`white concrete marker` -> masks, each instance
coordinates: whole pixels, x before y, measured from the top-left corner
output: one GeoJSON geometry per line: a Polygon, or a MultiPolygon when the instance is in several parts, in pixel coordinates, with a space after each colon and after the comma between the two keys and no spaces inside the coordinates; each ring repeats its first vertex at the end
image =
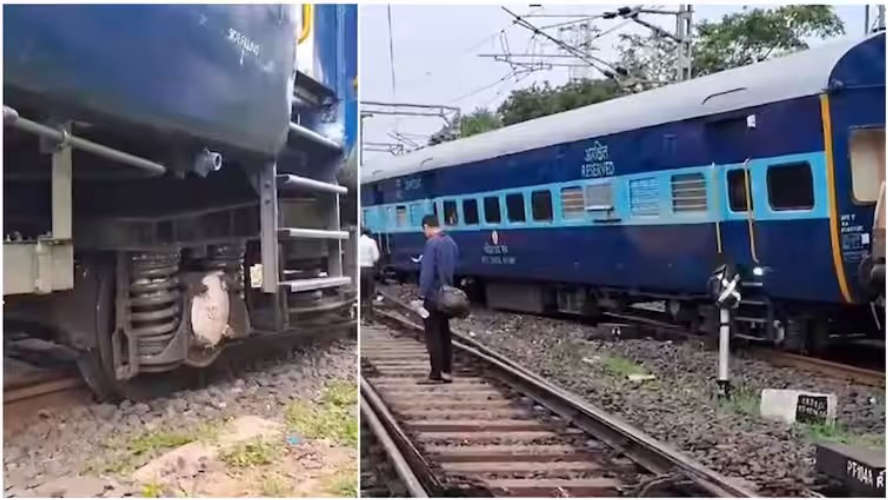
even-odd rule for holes
{"type": "Polygon", "coordinates": [[[760,415],[765,418],[783,421],[790,424],[800,421],[813,421],[834,424],[837,410],[837,398],[835,394],[819,393],[795,390],[773,389],[764,389],[761,394],[760,415]]]}

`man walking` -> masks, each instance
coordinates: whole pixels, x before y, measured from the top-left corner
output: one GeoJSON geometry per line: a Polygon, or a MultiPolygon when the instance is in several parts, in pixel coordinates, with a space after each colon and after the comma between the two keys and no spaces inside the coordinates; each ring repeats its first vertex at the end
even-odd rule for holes
{"type": "Polygon", "coordinates": [[[452,351],[449,318],[439,311],[436,302],[442,285],[453,286],[453,276],[458,257],[458,248],[453,239],[442,231],[436,215],[426,215],[422,221],[423,231],[427,239],[421,260],[420,287],[420,299],[429,314],[425,321],[425,332],[431,367],[428,383],[452,383],[452,351]]]}
{"type": "Polygon", "coordinates": [[[360,293],[362,313],[362,317],[369,321],[373,321],[373,301],[375,293],[375,283],[374,279],[375,271],[375,267],[380,257],[378,248],[376,242],[370,235],[370,231],[364,226],[359,241],[360,288],[360,293]]]}

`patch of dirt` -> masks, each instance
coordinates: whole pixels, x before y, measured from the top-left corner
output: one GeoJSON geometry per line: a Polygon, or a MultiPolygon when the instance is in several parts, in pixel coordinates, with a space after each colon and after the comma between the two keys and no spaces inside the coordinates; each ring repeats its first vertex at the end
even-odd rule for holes
{"type": "Polygon", "coordinates": [[[19,427],[21,431],[4,436],[4,496],[75,496],[80,497],[163,496],[187,494],[217,496],[328,496],[356,488],[357,453],[353,445],[302,436],[287,423],[286,414],[293,405],[322,405],[328,387],[356,383],[356,341],[349,339],[311,343],[281,354],[278,359],[258,360],[252,369],[217,376],[203,388],[179,392],[145,402],[112,404],[90,404],[49,407],[35,420],[19,427]],[[225,462],[227,452],[239,454],[225,462]]]}

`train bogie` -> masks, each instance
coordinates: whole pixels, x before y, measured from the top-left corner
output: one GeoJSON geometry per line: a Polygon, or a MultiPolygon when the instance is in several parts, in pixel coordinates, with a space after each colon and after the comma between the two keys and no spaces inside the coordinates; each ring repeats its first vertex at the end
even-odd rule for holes
{"type": "Polygon", "coordinates": [[[79,366],[89,384],[102,398],[129,397],[155,385],[153,375],[188,367],[202,369],[214,363],[225,348],[263,336],[285,336],[319,328],[348,328],[354,325],[355,291],[343,264],[352,234],[341,224],[354,224],[354,217],[340,210],[348,189],[335,182],[347,154],[350,127],[342,123],[354,110],[354,61],[327,60],[357,56],[342,34],[356,28],[354,16],[341,15],[350,6],[324,6],[314,13],[323,19],[332,11],[336,22],[318,21],[302,34],[319,38],[309,59],[318,66],[338,70],[319,80],[294,68],[297,39],[293,6],[6,6],[4,140],[4,300],[4,322],[78,350],[79,366]]]}

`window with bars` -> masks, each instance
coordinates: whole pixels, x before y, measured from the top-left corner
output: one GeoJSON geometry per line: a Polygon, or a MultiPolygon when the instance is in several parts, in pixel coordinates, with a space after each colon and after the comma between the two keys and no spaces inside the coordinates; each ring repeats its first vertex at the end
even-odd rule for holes
{"type": "Polygon", "coordinates": [[[659,204],[657,179],[653,177],[637,179],[629,180],[630,209],[633,216],[655,216],[659,215],[659,204]]]}
{"type": "Polygon", "coordinates": [[[707,195],[705,178],[703,173],[695,173],[672,175],[671,180],[672,205],[674,213],[705,212],[707,209],[707,195]]]}
{"type": "Polygon", "coordinates": [[[396,207],[396,227],[405,227],[408,225],[407,208],[404,204],[396,207]]]}
{"type": "Polygon", "coordinates": [[[583,218],[585,211],[585,206],[583,192],[582,188],[578,186],[564,187],[561,191],[562,217],[565,219],[576,219],[583,218]]]}

